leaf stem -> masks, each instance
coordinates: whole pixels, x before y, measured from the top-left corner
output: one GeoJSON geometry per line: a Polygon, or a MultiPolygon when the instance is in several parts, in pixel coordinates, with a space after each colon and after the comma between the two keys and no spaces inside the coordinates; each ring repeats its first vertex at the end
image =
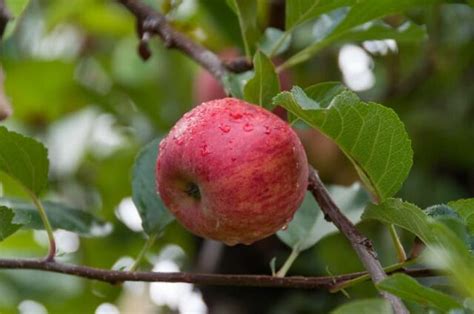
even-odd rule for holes
{"type": "Polygon", "coordinates": [[[40,200],[33,192],[29,191],[28,191],[31,198],[34,204],[37,208],[45,229],[47,233],[49,241],[49,250],[48,255],[44,258],[46,259],[44,260],[49,262],[54,261],[54,260],[56,253],[56,243],[54,237],[53,229],[47,216],[47,214],[40,200]]]}
{"type": "Polygon", "coordinates": [[[294,247],[291,252],[287,259],[280,269],[276,272],[275,276],[278,277],[285,277],[286,274],[296,259],[299,255],[300,251],[296,248],[298,247],[294,247]]]}
{"type": "Polygon", "coordinates": [[[406,253],[398,235],[394,225],[392,223],[388,226],[390,234],[394,245],[395,246],[398,259],[399,262],[402,263],[407,259],[406,253]]]}
{"type": "MultiPolygon", "coordinates": [[[[365,274],[358,277],[337,284],[329,290],[332,293],[334,293],[342,290],[352,286],[363,282],[370,279],[370,278],[369,274],[365,274]]],[[[406,260],[402,262],[387,266],[387,267],[383,268],[386,273],[388,273],[396,271],[413,264],[416,262],[416,259],[412,259],[410,260],[406,260]]]]}
{"type": "Polygon", "coordinates": [[[157,238],[158,233],[155,233],[148,238],[145,243],[138,255],[134,263],[129,270],[130,271],[136,271],[141,263],[145,255],[155,242],[157,238]]]}

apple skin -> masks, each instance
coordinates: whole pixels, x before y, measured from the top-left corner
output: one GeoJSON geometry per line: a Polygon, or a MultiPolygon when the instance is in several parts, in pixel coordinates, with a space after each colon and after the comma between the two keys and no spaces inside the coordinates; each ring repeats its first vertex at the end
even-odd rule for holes
{"type": "Polygon", "coordinates": [[[194,234],[233,245],[240,243],[249,244],[273,234],[287,225],[302,202],[307,187],[308,169],[305,151],[298,137],[288,124],[272,113],[262,108],[234,98],[224,98],[200,104],[180,119],[161,143],[156,166],[156,178],[158,191],[164,203],[176,217],[178,221],[194,234]]]}

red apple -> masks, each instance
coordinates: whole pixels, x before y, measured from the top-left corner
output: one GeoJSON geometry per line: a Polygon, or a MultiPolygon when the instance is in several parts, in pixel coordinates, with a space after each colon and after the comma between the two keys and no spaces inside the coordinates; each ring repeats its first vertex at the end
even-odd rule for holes
{"type": "Polygon", "coordinates": [[[269,236],[287,225],[302,202],[307,186],[308,168],[305,152],[298,137],[288,124],[272,113],[262,108],[234,98],[225,98],[201,104],[180,119],[161,143],[157,161],[156,174],[158,191],[164,203],[182,224],[196,235],[224,242],[229,245],[240,243],[249,244],[269,236]]]}

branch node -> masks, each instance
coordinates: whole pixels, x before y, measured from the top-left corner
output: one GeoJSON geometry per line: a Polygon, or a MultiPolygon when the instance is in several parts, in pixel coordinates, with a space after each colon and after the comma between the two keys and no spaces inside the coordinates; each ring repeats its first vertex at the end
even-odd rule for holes
{"type": "Polygon", "coordinates": [[[151,56],[151,51],[149,47],[150,32],[143,32],[141,39],[138,46],[138,52],[140,56],[144,61],[148,60],[151,56]]]}
{"type": "Polygon", "coordinates": [[[234,73],[240,73],[245,72],[252,69],[253,65],[251,61],[250,61],[245,57],[238,57],[232,60],[224,61],[223,62],[225,67],[230,71],[234,73]]]}

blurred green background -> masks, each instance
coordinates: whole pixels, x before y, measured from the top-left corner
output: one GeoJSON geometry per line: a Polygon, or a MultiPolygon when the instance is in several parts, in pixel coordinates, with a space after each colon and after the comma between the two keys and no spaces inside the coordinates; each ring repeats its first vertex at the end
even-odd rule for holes
{"type": "MultiPolygon", "coordinates": [[[[212,98],[219,90],[203,70],[179,52],[165,49],[158,39],[151,40],[152,57],[145,63],[138,56],[134,17],[116,2],[98,0],[31,0],[20,18],[16,19],[13,32],[0,46],[0,62],[5,78],[3,92],[13,107],[13,115],[1,123],[11,129],[37,138],[48,146],[51,165],[49,189],[43,198],[57,200],[93,212],[110,222],[111,234],[97,238],[80,238],[69,232],[57,231],[61,260],[105,268],[127,266],[141,249],[145,239],[131,199],[131,168],[138,150],[156,137],[164,134],[187,111],[205,98],[212,98]]],[[[290,69],[286,74],[289,85],[308,86],[319,82],[337,80],[344,82],[364,99],[381,103],[394,109],[406,125],[415,153],[412,171],[399,196],[422,207],[474,195],[474,9],[463,3],[447,3],[407,12],[415,23],[426,25],[430,37],[421,42],[401,44],[393,41],[342,42],[325,49],[308,62],[290,69]]],[[[25,271],[0,271],[0,313],[323,313],[346,300],[345,295],[316,291],[259,288],[194,287],[184,284],[127,284],[114,286],[55,274],[25,271]]],[[[269,261],[276,255],[278,265],[290,252],[275,236],[250,246],[222,247],[202,242],[174,222],[156,243],[148,255],[149,268],[165,271],[184,271],[206,270],[206,253],[217,252],[219,257],[210,271],[225,273],[270,273],[269,261]]],[[[242,45],[237,19],[223,0],[184,0],[168,16],[175,27],[214,51],[242,55],[242,45]]],[[[361,270],[361,266],[347,242],[338,234],[326,238],[300,256],[289,275],[328,275],[361,270]]],[[[310,155],[328,183],[348,184],[355,180],[354,172],[341,155],[314,133],[304,140],[310,155]]],[[[0,256],[39,256],[47,250],[44,232],[21,231],[0,244],[0,256]]],[[[387,230],[381,225],[365,223],[360,226],[374,241],[383,263],[393,263],[395,258],[387,230]]],[[[270,25],[278,28],[283,26],[283,5],[276,1],[259,1],[259,22],[262,29],[270,25]]],[[[282,56],[283,60],[306,45],[313,35],[314,21],[308,23],[294,36],[291,48],[282,56]]],[[[1,195],[22,196],[18,187],[1,174],[1,195]]],[[[352,297],[372,296],[376,293],[369,283],[347,290],[352,297]]],[[[147,0],[157,9],[163,10],[164,1],[147,0]]],[[[402,14],[386,18],[387,23],[402,20],[402,14]]],[[[413,237],[404,234],[404,242],[409,249],[413,237]]]]}

